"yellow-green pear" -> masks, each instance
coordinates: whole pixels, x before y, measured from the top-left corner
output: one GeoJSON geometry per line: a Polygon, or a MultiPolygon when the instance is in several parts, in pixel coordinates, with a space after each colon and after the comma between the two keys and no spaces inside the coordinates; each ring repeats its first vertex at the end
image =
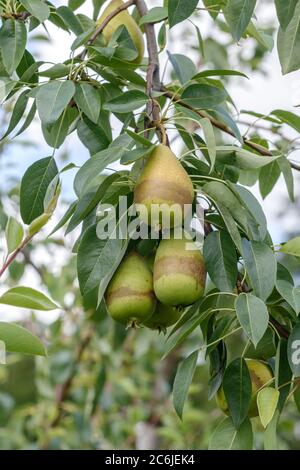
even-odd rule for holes
{"type": "Polygon", "coordinates": [[[206,277],[206,270],[202,254],[193,241],[186,237],[182,231],[182,239],[175,239],[173,235],[171,239],[163,239],[160,243],[156,254],[154,266],[154,289],[156,296],[160,302],[166,305],[177,306],[184,306],[192,304],[201,298],[204,293],[206,277]]]}
{"type": "Polygon", "coordinates": [[[122,261],[108,286],[105,296],[108,312],[114,320],[119,322],[128,326],[136,326],[145,321],[153,314],[156,304],[156,299],[153,290],[153,276],[144,259],[139,254],[132,252],[122,261]]]}
{"type": "MultiPolygon", "coordinates": [[[[103,36],[108,43],[115,32],[121,25],[125,26],[138,52],[138,55],[134,62],[140,63],[143,57],[144,53],[144,42],[143,35],[141,30],[134,19],[126,9],[114,17],[110,21],[106,26],[103,31],[103,36]]],[[[97,22],[98,25],[102,24],[109,14],[113,12],[124,3],[123,0],[112,0],[110,2],[97,22]]]]}
{"type": "MultiPolygon", "coordinates": [[[[252,387],[252,396],[249,410],[248,415],[250,418],[255,417],[259,415],[257,404],[257,392],[265,386],[270,386],[272,383],[273,375],[271,370],[269,366],[265,363],[261,361],[252,359],[246,359],[247,364],[251,379],[252,387]]],[[[229,410],[226,398],[224,393],[223,386],[218,391],[216,395],[216,399],[218,407],[226,414],[229,415],[229,410]]]]}
{"type": "Polygon", "coordinates": [[[163,228],[167,228],[182,225],[184,210],[184,205],[192,205],[194,198],[194,193],[192,181],[180,162],[176,157],[169,147],[159,144],[151,153],[147,159],[146,163],[135,188],[134,199],[135,204],[142,205],[146,210],[138,210],[143,221],[151,225],[156,225],[163,224],[163,228]],[[158,216],[154,218],[153,211],[159,207],[158,216]]]}
{"type": "Polygon", "coordinates": [[[144,324],[147,327],[151,329],[165,332],[167,328],[175,324],[180,319],[182,312],[181,310],[175,307],[165,305],[158,303],[154,313],[144,324]]]}

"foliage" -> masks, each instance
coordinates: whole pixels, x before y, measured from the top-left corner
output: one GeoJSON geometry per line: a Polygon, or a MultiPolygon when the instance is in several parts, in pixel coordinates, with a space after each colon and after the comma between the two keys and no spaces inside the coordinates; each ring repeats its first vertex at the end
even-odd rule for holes
{"type": "MultiPolygon", "coordinates": [[[[182,445],[181,437],[186,434],[186,447],[208,446],[212,449],[239,449],[293,447],[293,440],[285,434],[285,416],[296,413],[289,400],[293,395],[299,408],[299,323],[300,301],[296,275],[281,263],[283,255],[300,258],[299,236],[283,241],[279,247],[274,246],[261,205],[247,187],[258,182],[263,199],[270,193],[282,174],[285,181],[290,203],[294,202],[294,171],[300,171],[300,166],[289,158],[296,143],[285,138],[285,127],[300,132],[300,116],[289,111],[274,109],[265,117],[254,109],[243,113],[255,119],[248,135],[242,135],[233,100],[226,88],[231,77],[247,80],[244,70],[264,69],[263,57],[273,46],[273,31],[261,30],[256,0],[229,0],[215,1],[169,0],[149,10],[143,0],[132,0],[120,7],[123,13],[127,8],[145,34],[149,56],[137,63],[137,48],[126,25],[119,27],[107,42],[102,34],[106,24],[97,22],[103,2],[93,2],[93,18],[76,11],[88,1],[71,1],[59,8],[47,1],[3,0],[0,5],[1,99],[8,112],[1,140],[2,147],[39,122],[39,129],[53,153],[43,156],[26,170],[16,197],[19,213],[12,217],[1,205],[1,228],[6,237],[7,249],[0,275],[5,281],[0,303],[32,310],[50,311],[60,307],[64,314],[45,331],[34,317],[30,327],[0,322],[0,338],[9,352],[44,356],[46,341],[48,358],[38,357],[35,361],[15,355],[10,356],[0,395],[0,422],[8,426],[0,431],[2,448],[61,448],[138,447],[138,435],[132,442],[133,428],[138,423],[147,422],[157,431],[161,441],[151,445],[174,447],[182,445]],[[132,203],[134,189],[145,159],[159,142],[167,143],[171,131],[182,147],[181,161],[204,205],[205,221],[204,259],[211,280],[202,299],[184,309],[181,318],[165,338],[145,328],[130,331],[112,322],[107,313],[104,295],[106,288],[128,249],[135,249],[145,256],[152,254],[157,245],[146,246],[125,234],[125,240],[99,240],[96,228],[103,215],[96,210],[103,203],[118,207],[120,195],[132,203]],[[57,155],[71,135],[77,137],[91,156],[78,170],[74,179],[75,200],[71,201],[49,237],[45,237],[45,227],[61,205],[60,196],[64,175],[74,164],[62,165],[57,155]],[[73,38],[69,57],[62,63],[50,64],[31,53],[31,36],[50,23],[73,38]],[[241,71],[232,70],[227,50],[211,37],[203,39],[196,20],[204,14],[211,15],[215,27],[226,35],[228,48],[253,40],[253,56],[247,60],[237,53],[241,71]],[[256,394],[260,421],[248,418],[252,386],[244,357],[255,357],[269,363],[275,380],[256,394]],[[200,67],[186,55],[168,52],[167,37],[182,24],[192,24],[186,44],[202,59],[200,67]],[[212,401],[204,414],[199,406],[198,395],[207,392],[212,399],[224,381],[231,416],[221,421],[213,432],[214,421],[219,415],[212,401]],[[45,264],[35,265],[34,252],[39,243],[50,252],[66,245],[69,252],[66,265],[51,272],[45,264]],[[11,387],[14,366],[27,372],[20,383],[29,385],[31,374],[36,374],[36,383],[27,393],[11,387]],[[47,295],[21,283],[26,264],[36,271],[47,295]],[[173,383],[173,405],[183,421],[179,424],[173,412],[165,409],[173,383]],[[167,57],[170,73],[169,82],[160,73],[161,57],[167,57]],[[210,374],[199,364],[203,358],[209,363],[210,374]],[[146,409],[134,407],[135,401],[147,403],[146,409]],[[200,377],[208,386],[199,391],[200,377]],[[281,430],[280,443],[276,438],[277,425],[281,430]],[[113,128],[116,121],[120,124],[118,136],[113,128]],[[70,247],[73,230],[78,239],[70,247]],[[110,169],[117,162],[117,170],[110,169]]],[[[300,1],[275,1],[279,24],[277,47],[283,75],[300,69],[300,1]]],[[[116,220],[114,228],[121,226],[121,220],[116,220]]]]}

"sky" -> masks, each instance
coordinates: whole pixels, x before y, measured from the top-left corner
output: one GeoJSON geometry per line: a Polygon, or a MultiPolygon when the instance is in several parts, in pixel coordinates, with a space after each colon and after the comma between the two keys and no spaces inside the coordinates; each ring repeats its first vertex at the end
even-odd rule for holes
{"type": "MultiPolygon", "coordinates": [[[[238,109],[251,109],[264,114],[268,114],[275,109],[283,109],[298,112],[295,106],[300,104],[300,72],[295,72],[282,76],[276,48],[265,57],[265,69],[269,71],[267,76],[257,73],[247,73],[249,80],[237,78],[232,81],[228,89],[238,109]]],[[[22,136],[21,141],[32,140],[36,141],[36,146],[11,146],[0,161],[0,185],[5,185],[8,175],[12,175],[19,180],[27,167],[35,161],[52,153],[52,151],[44,142],[38,121],[22,136]]],[[[269,229],[275,243],[281,242],[286,230],[296,229],[299,224],[299,219],[278,220],[278,210],[282,201],[286,196],[286,190],[282,177],[271,195],[262,202],[257,187],[251,188],[256,196],[261,201],[269,223],[269,229]]],[[[64,61],[68,57],[70,45],[75,38],[49,25],[50,43],[44,42],[41,55],[43,59],[55,62],[64,61]]],[[[67,151],[69,160],[80,166],[89,156],[87,149],[81,144],[76,135],[69,137],[65,146],[59,153],[67,151]]],[[[275,17],[274,1],[261,0],[258,14],[259,22],[263,24],[268,24],[269,19],[275,17]]],[[[180,41],[180,36],[185,24],[181,24],[174,27],[167,48],[171,52],[185,52],[180,41]]],[[[74,197],[72,187],[72,181],[75,174],[74,171],[64,175],[64,187],[63,198],[72,201],[74,197]]],[[[214,25],[206,12],[202,12],[197,21],[204,38],[214,25]]],[[[0,319],[11,315],[6,308],[0,307],[0,319]]],[[[147,0],[148,8],[162,4],[160,0],[147,0]]],[[[80,10],[88,15],[91,10],[91,1],[80,10]]],[[[251,41],[243,41],[236,47],[251,48],[251,41]]],[[[38,281],[34,274],[30,272],[30,285],[35,285],[38,281]]],[[[295,137],[295,133],[286,128],[286,136],[295,137]]],[[[300,161],[300,152],[292,154],[294,159],[300,161]]],[[[56,6],[66,4],[66,1],[53,1],[56,6]]],[[[296,195],[300,194],[299,184],[296,184],[296,195]]],[[[19,314],[14,311],[13,316],[19,314]]],[[[216,35],[220,34],[216,29],[216,35]]],[[[118,129],[116,124],[116,133],[118,129]]]]}

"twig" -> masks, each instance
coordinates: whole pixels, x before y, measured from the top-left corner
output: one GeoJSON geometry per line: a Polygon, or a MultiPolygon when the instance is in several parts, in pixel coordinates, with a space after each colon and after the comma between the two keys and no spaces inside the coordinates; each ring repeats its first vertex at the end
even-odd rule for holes
{"type": "Polygon", "coordinates": [[[31,235],[26,237],[25,237],[21,244],[13,251],[7,259],[4,264],[0,270],[0,277],[2,276],[7,269],[12,263],[18,255],[26,246],[31,240],[34,237],[31,235]]]}
{"type": "MultiPolygon", "coordinates": [[[[148,121],[145,125],[146,133],[147,136],[147,129],[154,124],[157,129],[161,141],[165,143],[166,137],[166,133],[162,130],[162,126],[159,105],[155,99],[153,99],[153,91],[158,91],[161,89],[160,70],[157,44],[154,25],[150,23],[146,23],[144,26],[146,35],[148,55],[147,84],[147,94],[150,99],[147,108],[148,121]]],[[[144,0],[135,0],[136,7],[141,17],[145,16],[148,12],[147,6],[144,0]]]]}
{"type": "MultiPolygon", "coordinates": [[[[135,0],[130,0],[125,3],[121,5],[115,10],[108,15],[101,24],[97,27],[95,31],[91,37],[88,42],[88,45],[92,45],[96,40],[97,38],[103,31],[110,21],[120,13],[135,4],[135,0]]],[[[84,60],[87,53],[86,47],[80,56],[80,60],[84,60]]]]}
{"type": "MultiPolygon", "coordinates": [[[[166,96],[171,99],[176,103],[179,104],[187,109],[191,110],[203,118],[208,118],[211,122],[214,127],[231,136],[235,138],[234,132],[221,122],[214,118],[208,115],[207,113],[200,111],[182,100],[176,93],[174,93],[163,86],[161,86],[161,90],[164,94],[166,96]]],[[[272,157],[273,155],[271,151],[261,145],[251,141],[244,137],[243,140],[244,144],[256,151],[261,155],[264,156],[272,157]]],[[[289,161],[291,168],[296,169],[294,170],[300,171],[300,165],[293,162],[289,161]]]]}

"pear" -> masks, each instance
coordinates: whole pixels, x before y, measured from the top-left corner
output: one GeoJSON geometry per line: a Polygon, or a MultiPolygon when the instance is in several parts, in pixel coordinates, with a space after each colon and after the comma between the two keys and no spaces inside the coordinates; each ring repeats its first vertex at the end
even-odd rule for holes
{"type": "MultiPolygon", "coordinates": [[[[134,19],[126,9],[110,20],[110,21],[104,29],[103,32],[103,36],[108,43],[115,32],[121,25],[125,26],[137,50],[138,56],[133,62],[140,63],[144,55],[144,44],[143,35],[141,30],[137,24],[134,19]]],[[[98,25],[102,24],[106,17],[113,12],[124,3],[122,0],[112,0],[106,8],[101,16],[97,22],[98,25]]]]}
{"type": "MultiPolygon", "coordinates": [[[[249,370],[252,386],[252,396],[249,411],[247,416],[251,418],[259,415],[257,404],[257,392],[265,386],[271,385],[273,377],[270,367],[262,361],[251,359],[245,359],[249,370]]],[[[217,405],[225,414],[229,415],[229,410],[226,398],[224,393],[223,386],[218,391],[216,397],[217,405]]]]}
{"type": "Polygon", "coordinates": [[[156,299],[153,290],[153,276],[144,259],[136,252],[132,252],[122,261],[108,286],[105,296],[108,312],[114,320],[128,326],[136,326],[145,321],[153,314],[156,304],[156,299]]]}
{"type": "Polygon", "coordinates": [[[144,324],[148,328],[165,332],[167,328],[175,324],[179,319],[181,317],[182,311],[176,307],[168,306],[158,303],[154,313],[144,324]]]}
{"type": "Polygon", "coordinates": [[[159,144],[151,153],[147,159],[146,163],[135,188],[134,199],[135,204],[140,204],[144,206],[147,211],[140,211],[140,218],[146,223],[150,225],[158,225],[165,221],[165,225],[169,222],[168,226],[164,225],[163,228],[167,228],[182,225],[184,205],[192,204],[194,199],[194,192],[192,182],[189,176],[179,161],[169,147],[159,144]],[[159,209],[158,218],[151,217],[151,209],[155,205],[160,205],[159,209]]]}
{"type": "Polygon", "coordinates": [[[173,235],[171,239],[166,239],[161,241],[156,254],[154,266],[154,289],[156,296],[160,302],[166,305],[177,306],[181,305],[183,306],[192,304],[202,297],[205,289],[206,271],[203,257],[201,251],[196,247],[195,243],[186,237],[182,231],[183,235],[181,239],[175,239],[173,235]]]}

